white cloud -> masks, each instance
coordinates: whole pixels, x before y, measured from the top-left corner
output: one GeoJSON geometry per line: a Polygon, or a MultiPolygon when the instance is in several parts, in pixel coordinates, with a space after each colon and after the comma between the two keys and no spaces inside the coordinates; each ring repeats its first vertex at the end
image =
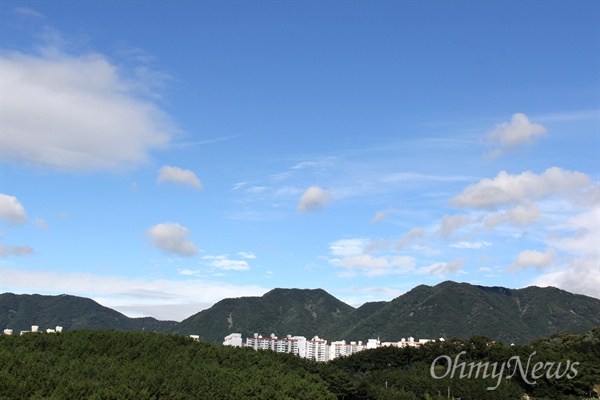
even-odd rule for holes
{"type": "Polygon", "coordinates": [[[226,254],[216,256],[205,256],[201,258],[204,260],[211,260],[205,264],[213,268],[224,270],[243,271],[251,269],[248,262],[244,260],[233,260],[228,258],[230,257],[226,254]]]}
{"type": "Polygon", "coordinates": [[[29,246],[25,245],[26,246],[11,246],[0,244],[0,257],[15,256],[20,256],[29,255],[34,253],[33,249],[29,246]]]}
{"type": "Polygon", "coordinates": [[[256,257],[253,253],[249,252],[238,252],[237,255],[243,258],[250,259],[256,259],[256,257]]]}
{"type": "Polygon", "coordinates": [[[451,244],[450,247],[462,249],[479,249],[485,247],[491,246],[493,244],[491,243],[486,241],[472,242],[466,241],[462,241],[454,244],[451,244]]]}
{"type": "Polygon", "coordinates": [[[16,197],[4,194],[0,194],[0,219],[8,221],[13,224],[22,224],[27,221],[27,217],[26,212],[24,206],[20,203],[16,197]]]}
{"type": "Polygon", "coordinates": [[[518,204],[507,211],[492,215],[485,220],[485,226],[488,228],[492,228],[501,223],[506,222],[510,222],[519,225],[526,225],[539,220],[541,217],[540,207],[536,204],[527,201],[522,204],[518,204]]]}
{"type": "Polygon", "coordinates": [[[538,270],[551,266],[555,259],[557,254],[555,250],[551,248],[549,248],[543,253],[536,250],[526,250],[519,253],[516,260],[512,265],[508,267],[508,270],[524,269],[532,267],[538,270]]]}
{"type": "Polygon", "coordinates": [[[155,104],[138,96],[140,83],[125,79],[116,67],[100,54],[89,54],[78,56],[63,54],[52,48],[47,48],[41,55],[31,55],[15,52],[5,52],[0,60],[2,75],[0,80],[2,124],[2,143],[0,154],[3,160],[63,171],[75,172],[101,170],[118,170],[147,162],[151,149],[165,148],[176,131],[163,111],[155,104]]]}
{"type": "Polygon", "coordinates": [[[600,206],[596,206],[569,218],[563,225],[553,228],[564,233],[561,235],[557,232],[547,238],[548,244],[565,253],[567,260],[564,265],[556,266],[546,273],[537,277],[532,283],[539,286],[553,286],[576,293],[600,298],[600,206]]]}
{"type": "Polygon", "coordinates": [[[421,267],[415,272],[420,275],[430,275],[441,278],[447,274],[455,274],[460,273],[462,266],[467,259],[460,258],[450,262],[438,262],[425,267],[421,267]]]}
{"type": "Polygon", "coordinates": [[[192,256],[197,254],[198,250],[194,244],[187,240],[190,233],[189,229],[186,228],[177,223],[166,222],[158,224],[148,229],[146,233],[151,238],[153,245],[168,254],[176,254],[184,256],[192,256]]]}
{"type": "Polygon", "coordinates": [[[368,243],[368,239],[364,238],[353,238],[351,239],[343,239],[336,241],[331,244],[329,248],[331,253],[336,256],[346,256],[355,255],[363,253],[368,243]]]}
{"type": "Polygon", "coordinates": [[[57,294],[66,293],[93,298],[102,304],[116,309],[136,317],[149,315],[160,319],[181,320],[225,298],[245,296],[260,296],[268,290],[255,285],[234,285],[222,282],[193,279],[188,280],[144,279],[131,279],[119,276],[105,276],[88,273],[66,273],[50,271],[26,270],[9,267],[2,267],[3,288],[16,293],[28,293],[57,294]]]}
{"type": "Polygon", "coordinates": [[[203,186],[199,179],[193,171],[166,165],[160,168],[157,183],[160,184],[168,181],[183,185],[188,185],[194,187],[199,190],[203,190],[203,186]]]}
{"type": "Polygon", "coordinates": [[[486,135],[487,144],[499,147],[486,155],[492,159],[503,154],[507,151],[522,145],[533,143],[536,138],[546,133],[546,128],[540,124],[530,122],[524,114],[518,113],[513,115],[510,123],[506,122],[500,124],[493,130],[486,135]]]}
{"type": "Polygon", "coordinates": [[[177,272],[181,275],[189,276],[200,275],[202,271],[198,270],[182,269],[177,272]]]}
{"type": "Polygon", "coordinates": [[[334,166],[334,159],[333,157],[329,157],[328,159],[320,161],[311,161],[301,162],[290,168],[293,170],[299,170],[309,168],[318,168],[318,169],[331,167],[334,166]]]}
{"type": "Polygon", "coordinates": [[[543,287],[551,286],[560,288],[575,293],[582,294],[600,299],[600,260],[597,255],[590,254],[583,257],[571,260],[565,268],[558,269],[554,271],[543,274],[534,279],[530,284],[543,287]]]}
{"type": "Polygon", "coordinates": [[[460,207],[483,208],[494,208],[501,205],[514,204],[555,195],[569,195],[574,191],[583,190],[591,184],[590,178],[585,173],[568,171],[557,167],[551,167],[539,175],[529,171],[516,175],[512,175],[502,170],[494,179],[485,178],[475,184],[470,185],[461,193],[450,200],[450,204],[460,207]]]}
{"type": "Polygon", "coordinates": [[[312,186],[305,191],[301,198],[297,207],[300,212],[304,212],[317,211],[323,209],[325,205],[331,201],[331,195],[326,191],[321,188],[316,186],[312,186]]]}

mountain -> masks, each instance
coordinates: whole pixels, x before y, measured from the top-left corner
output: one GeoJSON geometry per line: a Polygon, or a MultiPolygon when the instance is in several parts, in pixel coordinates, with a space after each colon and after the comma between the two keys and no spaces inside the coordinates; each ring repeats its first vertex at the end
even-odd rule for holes
{"type": "Polygon", "coordinates": [[[289,334],[311,338],[316,335],[329,340],[363,340],[379,337],[381,341],[394,341],[410,337],[430,339],[459,337],[466,339],[478,334],[507,343],[523,344],[537,338],[566,333],[584,333],[600,324],[600,300],[554,288],[529,287],[522,289],[509,289],[501,287],[488,287],[447,281],[434,286],[421,285],[390,301],[371,302],[355,308],[343,302],[321,289],[274,289],[260,297],[245,297],[225,299],[179,323],[148,318],[129,318],[118,312],[102,306],[90,299],[65,295],[55,296],[0,294],[0,329],[29,330],[32,325],[39,325],[42,330],[60,325],[65,329],[116,330],[139,330],[199,335],[202,340],[220,344],[226,335],[236,332],[245,337],[258,333],[266,337],[272,333],[279,337],[289,334]]]}
{"type": "Polygon", "coordinates": [[[524,343],[539,337],[547,337],[557,333],[583,333],[600,324],[600,300],[586,296],[573,294],[556,288],[529,287],[522,289],[509,289],[501,287],[487,287],[448,281],[432,286],[420,285],[382,306],[378,304],[374,311],[368,315],[359,308],[355,312],[367,316],[354,324],[340,324],[331,332],[338,337],[348,340],[364,340],[368,338],[380,337],[381,341],[396,341],[404,337],[427,338],[431,339],[456,337],[467,338],[473,335],[482,335],[508,343],[524,343]]]}
{"type": "Polygon", "coordinates": [[[456,337],[469,338],[474,335],[482,335],[507,343],[525,343],[540,337],[547,337],[557,333],[584,333],[596,326],[600,326],[600,300],[554,288],[529,287],[522,289],[509,289],[501,287],[488,287],[447,281],[434,286],[420,285],[391,301],[369,302],[355,309],[322,290],[275,289],[260,297],[246,297],[223,300],[183,321],[174,328],[174,332],[185,334],[198,334],[204,341],[221,342],[223,337],[233,332],[242,333],[243,338],[257,332],[264,336],[274,333],[277,337],[289,334],[310,337],[317,335],[328,340],[363,340],[379,337],[381,341],[394,341],[410,337],[431,339],[456,337]]]}
{"type": "Polygon", "coordinates": [[[335,326],[346,320],[355,309],[349,305],[339,300],[321,289],[274,289],[260,297],[246,297],[231,299],[225,299],[217,303],[210,308],[202,311],[186,319],[175,327],[174,332],[185,334],[198,334],[202,340],[213,342],[222,342],[225,335],[235,332],[240,333],[245,337],[258,333],[265,336],[273,333],[278,336],[284,336],[288,334],[304,336],[311,338],[316,335],[323,336],[335,326]]]}
{"type": "Polygon", "coordinates": [[[0,329],[12,329],[16,332],[24,330],[30,330],[32,325],[38,325],[43,330],[57,326],[61,326],[66,330],[102,330],[111,329],[125,331],[148,331],[165,332],[173,328],[178,323],[173,321],[160,321],[150,317],[140,318],[130,318],[116,311],[101,305],[90,299],[70,295],[48,296],[35,294],[31,295],[18,295],[11,293],[2,293],[0,297],[0,329]]]}

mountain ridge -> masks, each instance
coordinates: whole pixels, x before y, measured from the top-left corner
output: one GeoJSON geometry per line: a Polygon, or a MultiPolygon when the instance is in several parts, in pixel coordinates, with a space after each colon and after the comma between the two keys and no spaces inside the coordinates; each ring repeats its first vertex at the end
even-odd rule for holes
{"type": "Polygon", "coordinates": [[[525,343],[534,339],[562,333],[583,333],[600,324],[600,300],[551,287],[543,288],[535,286],[519,289],[446,281],[433,286],[420,285],[389,301],[368,302],[356,308],[343,302],[322,289],[275,288],[261,296],[226,298],[180,322],[170,321],[159,321],[151,317],[131,318],[86,298],[68,295],[55,296],[0,294],[0,329],[28,330],[34,323],[44,329],[60,325],[67,329],[95,329],[142,330],[189,335],[193,334],[208,342],[220,343],[226,335],[236,332],[248,337],[255,334],[283,336],[290,334],[311,338],[316,335],[329,340],[364,340],[379,337],[381,341],[396,341],[404,337],[435,339],[442,337],[468,338],[474,335],[482,335],[507,343],[525,343]]]}
{"type": "Polygon", "coordinates": [[[161,321],[151,317],[131,318],[113,309],[103,306],[91,299],[82,297],[65,294],[54,296],[49,296],[37,294],[16,294],[7,292],[0,294],[0,329],[11,329],[15,331],[30,330],[32,325],[38,325],[42,329],[53,328],[60,325],[66,330],[103,330],[112,329],[126,331],[132,331],[143,330],[159,332],[167,332],[176,325],[176,321],[161,321]]]}

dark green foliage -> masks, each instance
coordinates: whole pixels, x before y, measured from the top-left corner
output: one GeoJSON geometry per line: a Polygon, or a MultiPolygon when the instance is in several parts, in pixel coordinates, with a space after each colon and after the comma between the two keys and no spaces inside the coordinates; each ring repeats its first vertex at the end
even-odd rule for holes
{"type": "Polygon", "coordinates": [[[556,335],[547,339],[539,339],[528,345],[506,346],[482,336],[474,336],[470,340],[454,339],[443,342],[431,342],[419,348],[404,348],[386,347],[360,352],[349,357],[336,359],[328,364],[326,368],[336,371],[335,382],[346,380],[353,382],[354,391],[345,399],[447,399],[449,392],[451,397],[465,400],[494,399],[520,399],[526,393],[534,399],[577,399],[593,397],[594,386],[600,384],[600,326],[583,335],[570,334],[556,335]],[[549,379],[547,373],[537,380],[531,377],[533,365],[540,363],[554,363],[550,371],[556,371],[556,366],[561,362],[561,371],[566,371],[566,366],[578,362],[575,376],[568,377],[564,374],[558,378],[552,372],[549,379]],[[481,371],[477,377],[474,372],[469,375],[470,363],[474,363],[473,371],[477,371],[477,363],[497,363],[496,373],[503,377],[489,376],[485,380],[481,371]],[[526,381],[519,372],[514,374],[514,368],[500,367],[516,355],[520,357],[526,372],[526,381]],[[449,356],[454,362],[465,363],[464,369],[457,368],[454,373],[440,356],[449,356]],[[434,373],[439,379],[434,379],[431,374],[432,365],[436,358],[434,373]],[[341,372],[347,374],[346,378],[340,376],[341,372]]]}
{"type": "Polygon", "coordinates": [[[269,399],[336,399],[329,391],[325,383],[317,374],[311,372],[311,363],[291,355],[234,348],[197,342],[183,336],[148,333],[105,331],[73,331],[62,334],[29,334],[21,336],[0,336],[0,399],[44,398],[63,399],[240,399],[248,398],[269,399]]]}
{"type": "Polygon", "coordinates": [[[314,399],[342,399],[346,400],[395,399],[417,400],[459,398],[464,400],[497,399],[520,399],[525,392],[536,399],[562,399],[575,400],[590,396],[594,386],[600,384],[600,326],[583,335],[565,334],[537,340],[528,345],[506,346],[483,336],[474,336],[470,340],[456,339],[425,344],[420,348],[404,348],[386,347],[365,351],[327,363],[316,363],[288,354],[229,347],[194,341],[184,336],[153,333],[106,331],[73,331],[62,334],[28,334],[21,336],[0,336],[0,399],[314,399]],[[465,364],[483,362],[503,364],[516,355],[524,362],[578,362],[577,374],[570,379],[543,376],[533,386],[524,381],[520,374],[510,374],[511,369],[504,369],[503,379],[476,377],[459,377],[460,369],[452,376],[447,364],[439,361],[438,356],[448,356],[455,360],[457,355],[465,364]],[[434,379],[431,374],[432,362],[437,359],[433,372],[442,379],[434,379]]]}
{"type": "Polygon", "coordinates": [[[41,329],[54,328],[61,325],[65,330],[98,330],[111,329],[129,331],[165,332],[173,328],[177,323],[173,321],[160,321],[150,317],[142,318],[130,318],[112,309],[102,306],[91,299],[68,295],[52,296],[36,295],[18,295],[11,293],[2,293],[0,297],[0,330],[8,328],[18,332],[24,330],[29,331],[32,325],[38,325],[41,329]]]}

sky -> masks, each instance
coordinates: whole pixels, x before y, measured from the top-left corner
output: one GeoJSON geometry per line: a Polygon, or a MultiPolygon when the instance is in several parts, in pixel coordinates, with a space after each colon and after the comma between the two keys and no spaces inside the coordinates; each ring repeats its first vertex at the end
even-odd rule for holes
{"type": "Polygon", "coordinates": [[[0,224],[0,292],[78,295],[90,298],[133,317],[182,320],[227,297],[260,296],[274,288],[321,288],[354,307],[370,301],[390,300],[421,284],[434,285],[446,280],[512,288],[547,285],[600,299],[600,3],[591,1],[549,2],[445,2],[131,1],[2,1],[0,5],[0,224]]]}

